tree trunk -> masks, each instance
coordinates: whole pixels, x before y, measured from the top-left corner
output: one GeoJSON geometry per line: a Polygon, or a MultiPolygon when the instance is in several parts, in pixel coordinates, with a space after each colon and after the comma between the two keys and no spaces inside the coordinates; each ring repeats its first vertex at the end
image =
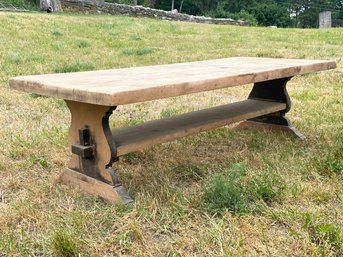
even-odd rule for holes
{"type": "Polygon", "coordinates": [[[181,13],[184,0],[182,0],[180,5],[179,12],[180,13],[181,13]]]}
{"type": "Polygon", "coordinates": [[[62,12],[62,9],[60,0],[39,0],[39,5],[42,10],[49,12],[62,12]]]}
{"type": "Polygon", "coordinates": [[[150,1],[150,6],[151,8],[155,8],[155,6],[156,0],[150,0],[149,3],[150,1]]]}
{"type": "Polygon", "coordinates": [[[133,0],[133,5],[136,6],[137,4],[137,0],[133,0]]]}

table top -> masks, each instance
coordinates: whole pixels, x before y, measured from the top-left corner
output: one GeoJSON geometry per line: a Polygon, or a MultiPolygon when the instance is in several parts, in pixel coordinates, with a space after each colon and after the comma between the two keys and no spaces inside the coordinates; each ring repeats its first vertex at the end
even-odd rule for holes
{"type": "Polygon", "coordinates": [[[75,101],[108,106],[114,106],[170,97],[235,86],[287,77],[330,69],[334,69],[336,65],[335,61],[317,60],[240,57],[233,57],[220,59],[194,62],[117,69],[81,72],[25,76],[16,77],[9,80],[10,87],[18,90],[75,101]]]}

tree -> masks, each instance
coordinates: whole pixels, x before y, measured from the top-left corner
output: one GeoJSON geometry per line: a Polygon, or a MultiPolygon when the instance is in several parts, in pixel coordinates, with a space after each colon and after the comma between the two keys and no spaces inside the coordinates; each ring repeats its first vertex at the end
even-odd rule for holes
{"type": "Polygon", "coordinates": [[[273,2],[269,1],[264,3],[255,4],[255,6],[249,9],[249,13],[251,13],[256,19],[259,25],[268,26],[289,27],[292,25],[292,20],[288,11],[286,7],[282,6],[279,5],[273,2]]]}
{"type": "Polygon", "coordinates": [[[323,11],[331,11],[333,17],[338,17],[343,11],[343,1],[341,0],[286,0],[289,9],[294,17],[295,21],[295,27],[310,28],[318,27],[318,21],[319,13],[323,11]]]}
{"type": "MultiPolygon", "coordinates": [[[[183,2],[182,7],[183,12],[194,15],[203,15],[203,12],[200,7],[201,4],[199,3],[203,0],[189,0],[183,2]]],[[[171,8],[171,0],[158,0],[157,2],[156,0],[154,7],[158,9],[166,10],[170,10],[171,8]]],[[[174,9],[180,9],[182,0],[174,0],[174,9]]]]}
{"type": "Polygon", "coordinates": [[[338,19],[343,19],[343,0],[229,0],[155,0],[145,0],[144,2],[148,4],[150,1],[150,7],[166,10],[175,9],[181,10],[186,13],[194,15],[203,15],[215,17],[224,17],[237,19],[241,18],[248,19],[254,24],[257,19],[258,25],[265,26],[276,25],[279,27],[317,27],[319,12],[324,11],[332,11],[332,17],[338,19]]]}
{"type": "Polygon", "coordinates": [[[180,6],[179,11],[181,14],[183,4],[184,2],[184,0],[182,0],[180,6]]]}

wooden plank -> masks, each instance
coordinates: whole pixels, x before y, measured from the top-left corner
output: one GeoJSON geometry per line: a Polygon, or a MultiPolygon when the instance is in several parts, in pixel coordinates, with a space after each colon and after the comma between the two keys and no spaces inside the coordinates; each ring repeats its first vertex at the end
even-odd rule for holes
{"type": "Polygon", "coordinates": [[[182,63],[152,66],[72,73],[28,76],[15,77],[10,80],[10,87],[20,90],[80,102],[109,106],[114,106],[194,93],[228,87],[275,79],[335,68],[337,64],[333,61],[264,58],[241,57],[219,59],[196,62],[182,63]]]}
{"type": "Polygon", "coordinates": [[[193,112],[180,115],[175,117],[147,122],[141,125],[124,128],[113,129],[112,132],[117,148],[117,152],[118,156],[131,152],[143,149],[149,146],[165,142],[171,141],[175,139],[226,125],[232,123],[259,116],[280,111],[286,109],[286,104],[282,103],[254,100],[249,99],[244,101],[193,112]]]}
{"type": "Polygon", "coordinates": [[[111,202],[116,203],[120,201],[126,204],[131,203],[133,200],[127,196],[127,194],[122,186],[114,187],[108,184],[95,179],[75,171],[68,168],[60,175],[59,180],[61,183],[78,187],[81,190],[92,195],[98,196],[111,202]]]}

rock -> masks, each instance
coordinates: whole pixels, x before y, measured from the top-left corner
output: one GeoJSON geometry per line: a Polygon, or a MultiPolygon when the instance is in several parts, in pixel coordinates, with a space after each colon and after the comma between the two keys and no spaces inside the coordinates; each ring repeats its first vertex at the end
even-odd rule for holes
{"type": "Polygon", "coordinates": [[[48,13],[53,12],[62,12],[62,9],[60,0],[40,0],[40,6],[41,10],[48,12],[48,13]]]}

